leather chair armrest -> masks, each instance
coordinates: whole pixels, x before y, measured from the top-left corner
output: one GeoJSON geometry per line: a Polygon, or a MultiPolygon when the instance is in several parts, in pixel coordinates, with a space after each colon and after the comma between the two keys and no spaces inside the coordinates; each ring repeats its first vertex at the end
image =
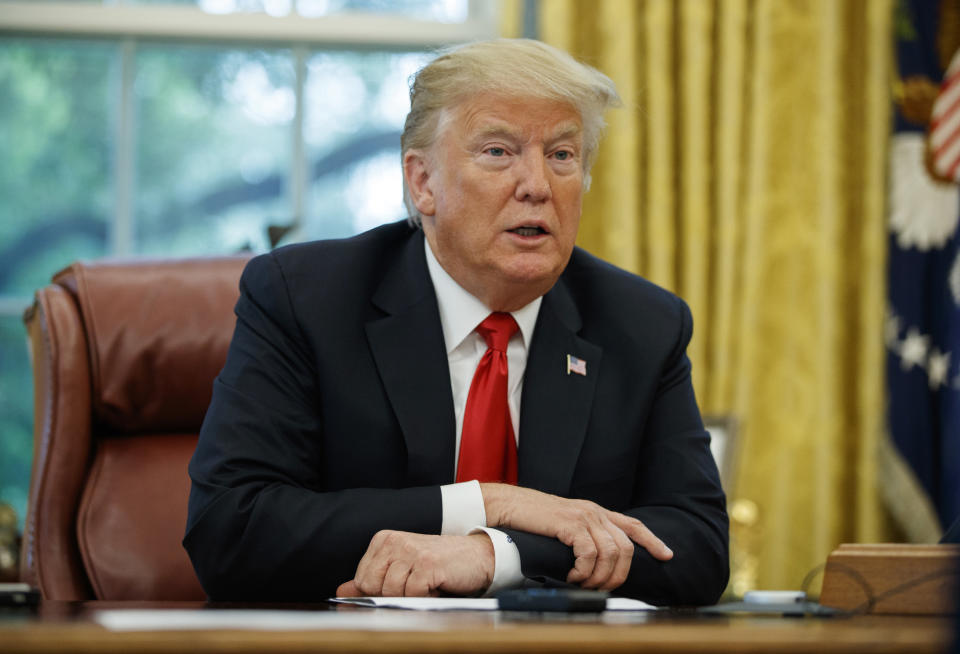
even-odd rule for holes
{"type": "Polygon", "coordinates": [[[44,598],[70,600],[91,599],[93,595],[85,576],[76,537],[76,517],[78,503],[90,456],[91,428],[90,368],[84,329],[75,301],[67,289],[52,284],[37,292],[34,304],[24,317],[28,333],[34,374],[34,461],[21,560],[21,579],[40,588],[44,598]]]}

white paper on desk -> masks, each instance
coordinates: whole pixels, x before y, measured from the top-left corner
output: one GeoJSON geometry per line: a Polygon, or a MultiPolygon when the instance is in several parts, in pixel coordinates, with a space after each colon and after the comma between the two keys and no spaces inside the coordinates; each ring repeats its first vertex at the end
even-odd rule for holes
{"type": "Polygon", "coordinates": [[[427,631],[442,628],[437,622],[425,619],[427,617],[387,612],[294,611],[241,609],[237,610],[205,609],[189,610],[173,609],[147,610],[134,609],[96,611],[93,620],[111,631],[219,630],[245,629],[250,630],[338,630],[427,631]]]}
{"type": "Polygon", "coordinates": [[[368,607],[402,609],[424,611],[455,610],[488,611],[498,610],[497,600],[493,598],[468,598],[446,597],[437,598],[429,597],[348,597],[346,598],[333,598],[329,601],[368,607]]]}
{"type": "Polygon", "coordinates": [[[606,602],[606,610],[611,611],[654,611],[659,609],[657,607],[642,601],[633,599],[617,597],[609,597],[606,602]]]}
{"type": "MultiPolygon", "coordinates": [[[[336,598],[329,601],[371,607],[428,611],[451,610],[492,611],[498,609],[497,600],[493,598],[455,598],[445,597],[441,598],[421,597],[361,597],[357,598],[336,598]]],[[[606,609],[614,611],[647,611],[656,610],[656,607],[642,601],[625,598],[611,597],[606,600],[606,609]]]]}

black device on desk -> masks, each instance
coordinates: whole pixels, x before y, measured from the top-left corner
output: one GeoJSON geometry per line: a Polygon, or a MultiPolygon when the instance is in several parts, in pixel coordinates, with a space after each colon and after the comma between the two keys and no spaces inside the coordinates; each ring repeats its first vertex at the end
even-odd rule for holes
{"type": "Polygon", "coordinates": [[[499,610],[522,611],[563,612],[601,612],[605,610],[608,593],[601,591],[559,588],[530,588],[503,591],[497,594],[498,606],[499,610]]]}
{"type": "Polygon", "coordinates": [[[0,583],[0,607],[21,606],[31,606],[35,605],[40,601],[41,595],[38,589],[33,588],[26,584],[16,583],[0,583]]]}

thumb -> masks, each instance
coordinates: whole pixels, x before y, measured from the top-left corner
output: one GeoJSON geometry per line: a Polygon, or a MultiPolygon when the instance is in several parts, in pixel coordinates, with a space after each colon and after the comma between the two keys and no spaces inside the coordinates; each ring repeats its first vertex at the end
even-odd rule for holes
{"type": "Polygon", "coordinates": [[[363,595],[356,586],[356,585],[353,579],[342,584],[337,588],[336,597],[359,597],[363,595]]]}

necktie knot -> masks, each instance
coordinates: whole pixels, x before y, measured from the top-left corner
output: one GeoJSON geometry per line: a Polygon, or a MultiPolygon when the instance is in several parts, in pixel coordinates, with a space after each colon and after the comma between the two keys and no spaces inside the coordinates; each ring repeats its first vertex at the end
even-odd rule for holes
{"type": "Polygon", "coordinates": [[[477,326],[476,330],[484,339],[488,347],[494,350],[502,352],[506,352],[507,346],[510,339],[517,331],[519,327],[511,314],[504,312],[493,312],[477,326]]]}

